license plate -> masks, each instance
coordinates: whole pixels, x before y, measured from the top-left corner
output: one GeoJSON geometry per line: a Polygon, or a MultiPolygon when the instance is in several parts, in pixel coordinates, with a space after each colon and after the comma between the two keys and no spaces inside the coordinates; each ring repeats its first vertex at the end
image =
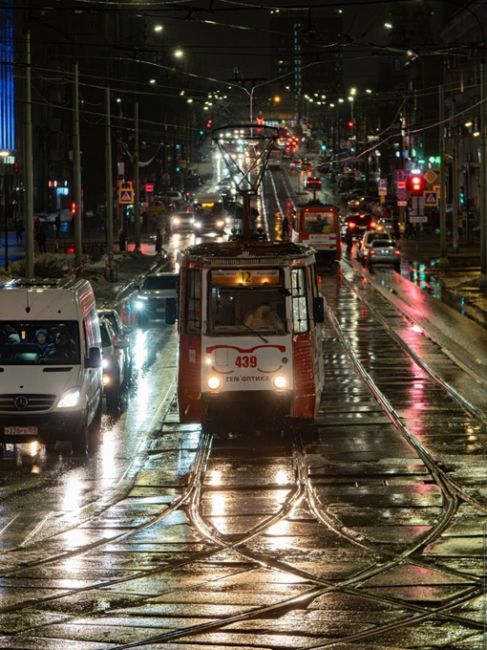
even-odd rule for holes
{"type": "Polygon", "coordinates": [[[381,251],[381,254],[386,255],[391,255],[391,251],[389,250],[385,249],[381,251]]]}
{"type": "Polygon", "coordinates": [[[38,426],[24,426],[26,427],[18,426],[4,426],[4,435],[10,435],[29,436],[38,434],[38,426]]]}

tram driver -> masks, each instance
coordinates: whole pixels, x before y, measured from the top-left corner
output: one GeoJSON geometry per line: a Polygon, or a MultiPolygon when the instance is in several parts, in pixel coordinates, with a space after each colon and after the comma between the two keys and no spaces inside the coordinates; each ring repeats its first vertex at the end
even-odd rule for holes
{"type": "Polygon", "coordinates": [[[269,303],[264,302],[259,305],[245,317],[244,324],[253,329],[260,329],[273,330],[283,332],[284,330],[284,325],[281,319],[275,311],[274,311],[269,303]]]}

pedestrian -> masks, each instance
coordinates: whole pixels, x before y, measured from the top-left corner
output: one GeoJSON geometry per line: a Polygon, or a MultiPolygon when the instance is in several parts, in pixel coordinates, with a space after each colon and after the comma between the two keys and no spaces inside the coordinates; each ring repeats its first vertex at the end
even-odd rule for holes
{"type": "Polygon", "coordinates": [[[22,244],[23,238],[23,232],[24,228],[23,221],[22,219],[18,218],[15,223],[16,240],[17,244],[22,244]]]}
{"type": "Polygon", "coordinates": [[[124,252],[126,251],[127,243],[127,237],[126,233],[124,229],[119,230],[119,248],[120,252],[124,252]]]}
{"type": "Polygon", "coordinates": [[[35,238],[36,238],[39,253],[47,253],[46,237],[46,233],[42,225],[40,225],[37,230],[35,238]]]}
{"type": "MultiPolygon", "coordinates": [[[[282,231],[282,239],[283,241],[287,241],[289,240],[290,230],[290,225],[289,220],[286,214],[285,213],[282,217],[281,225],[282,231]]],[[[281,213],[276,213],[279,214],[281,213]]]]}
{"type": "Polygon", "coordinates": [[[352,249],[353,243],[353,234],[351,229],[347,226],[345,234],[345,241],[347,245],[346,248],[346,252],[347,256],[351,256],[352,249]]]}
{"type": "Polygon", "coordinates": [[[61,217],[59,212],[58,212],[55,218],[56,238],[58,238],[60,237],[61,227],[61,217]]]}
{"type": "Polygon", "coordinates": [[[157,229],[156,234],[155,247],[155,251],[157,255],[161,255],[162,253],[162,234],[160,229],[157,229]]]}

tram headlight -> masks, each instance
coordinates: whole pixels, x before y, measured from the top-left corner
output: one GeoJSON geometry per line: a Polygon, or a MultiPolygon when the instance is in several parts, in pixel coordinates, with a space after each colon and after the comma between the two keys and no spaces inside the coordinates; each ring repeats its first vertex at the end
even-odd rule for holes
{"type": "Polygon", "coordinates": [[[212,375],[208,378],[207,382],[209,389],[213,391],[217,391],[221,386],[221,380],[218,376],[214,375],[212,375]]]}
{"type": "Polygon", "coordinates": [[[280,391],[284,390],[288,388],[288,381],[286,376],[281,374],[277,374],[272,377],[272,384],[274,389],[280,391]]]}

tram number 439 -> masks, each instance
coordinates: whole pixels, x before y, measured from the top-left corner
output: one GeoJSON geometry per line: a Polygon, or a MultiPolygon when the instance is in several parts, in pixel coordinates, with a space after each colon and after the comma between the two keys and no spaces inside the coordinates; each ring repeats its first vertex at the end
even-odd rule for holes
{"type": "Polygon", "coordinates": [[[235,361],[235,365],[240,368],[255,368],[257,365],[257,360],[256,356],[241,355],[243,356],[237,356],[235,361]]]}

